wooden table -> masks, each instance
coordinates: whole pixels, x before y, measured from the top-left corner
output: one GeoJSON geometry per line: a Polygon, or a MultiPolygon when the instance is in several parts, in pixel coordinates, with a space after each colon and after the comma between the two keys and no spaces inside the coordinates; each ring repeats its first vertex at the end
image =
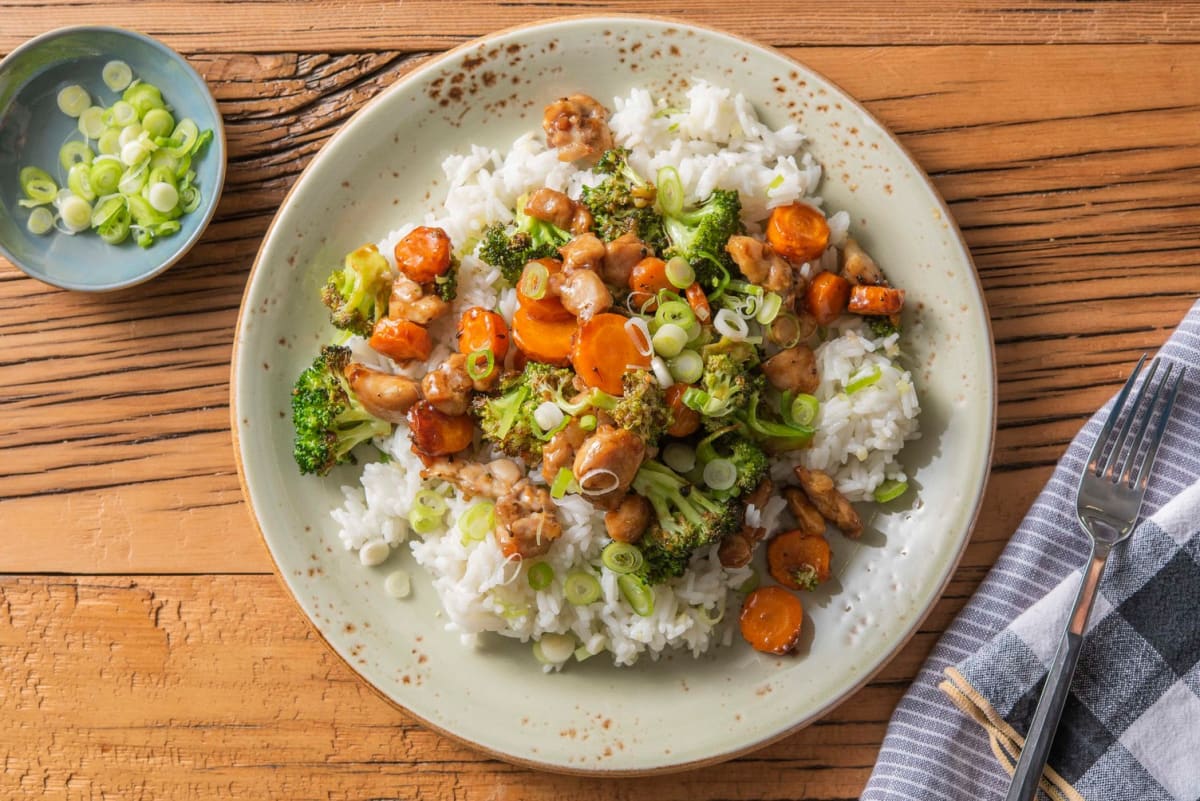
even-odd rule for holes
{"type": "Polygon", "coordinates": [[[215,222],[186,260],[145,287],[100,297],[44,287],[0,260],[0,713],[0,797],[66,799],[660,799],[848,799],[858,796],[871,770],[891,711],[937,638],[988,570],[1082,421],[1114,391],[1139,353],[1159,347],[1200,290],[1200,6],[1173,2],[872,2],[804,5],[764,0],[683,0],[654,10],[724,28],[782,48],[843,86],[900,136],[947,198],[978,264],[992,317],[999,370],[999,428],[993,470],[978,526],[955,578],[920,631],[878,678],[815,726],[735,763],[674,777],[597,781],[537,773],[495,761],[421,727],[376,697],[313,633],[275,576],[241,499],[229,434],[228,379],[234,324],[248,272],[264,231],[289,186],[326,139],[362,104],[435,53],[479,35],[551,15],[648,10],[642,2],[222,2],[218,0],[137,3],[0,0],[0,54],[50,28],[83,22],[116,22],[158,37],[185,54],[211,84],[226,120],[230,146],[228,183],[215,222]]]}

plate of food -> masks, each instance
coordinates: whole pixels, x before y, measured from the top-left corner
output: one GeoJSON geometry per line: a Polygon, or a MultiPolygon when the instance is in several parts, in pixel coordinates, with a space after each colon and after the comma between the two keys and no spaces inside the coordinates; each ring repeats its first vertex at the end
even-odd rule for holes
{"type": "Polygon", "coordinates": [[[692,24],[641,17],[582,17],[510,30],[465,45],[407,75],[354,116],[307,167],[273,221],[247,285],[234,348],[232,422],[243,490],[284,583],[321,636],[375,691],[436,729],[502,758],[547,769],[615,774],[677,769],[730,757],[770,742],[820,717],[868,680],[907,640],[938,597],[965,547],[988,473],[995,419],[995,370],[988,319],[974,267],[945,205],[911,157],[859,104],[818,74],[770,49],[692,24]]]}

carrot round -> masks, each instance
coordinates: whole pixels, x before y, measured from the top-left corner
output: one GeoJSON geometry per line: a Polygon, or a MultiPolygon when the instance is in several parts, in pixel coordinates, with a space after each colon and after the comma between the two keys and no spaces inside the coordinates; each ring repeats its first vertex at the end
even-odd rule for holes
{"type": "Polygon", "coordinates": [[[412,448],[414,452],[432,457],[448,455],[460,452],[471,445],[474,432],[474,419],[469,415],[449,416],[436,409],[430,402],[422,400],[410,407],[406,415],[411,430],[412,448]]]}
{"type": "Polygon", "coordinates": [[[408,320],[392,318],[382,318],[375,325],[368,343],[372,349],[396,361],[425,360],[429,358],[432,348],[432,341],[426,328],[408,320]]]}
{"type": "Polygon", "coordinates": [[[668,435],[676,437],[685,437],[697,431],[701,424],[701,415],[696,411],[685,405],[682,400],[684,394],[691,385],[676,383],[665,390],[665,399],[672,414],[672,422],[667,431],[668,435]]]}
{"type": "Polygon", "coordinates": [[[576,332],[577,326],[574,318],[556,321],[539,319],[531,314],[526,307],[520,306],[514,314],[512,333],[513,341],[520,351],[533,360],[559,366],[569,366],[572,346],[572,339],[576,332]]]}
{"type": "Polygon", "coordinates": [[[575,316],[563,306],[559,297],[550,291],[549,286],[551,278],[562,271],[562,262],[556,259],[544,258],[527,263],[516,286],[518,303],[529,315],[541,320],[550,321],[573,320],[575,316]],[[536,298],[526,294],[531,282],[526,280],[527,274],[536,263],[547,270],[548,277],[541,296],[536,298]]]}
{"type": "Polygon", "coordinates": [[[870,315],[890,315],[899,313],[903,306],[905,295],[904,290],[874,285],[860,285],[853,286],[850,292],[848,303],[848,310],[857,314],[870,315]]]}
{"type": "Polygon", "coordinates": [[[819,325],[827,326],[834,322],[847,308],[850,292],[850,283],[844,278],[831,272],[822,272],[812,279],[806,293],[806,306],[819,325]]]}
{"type": "Polygon", "coordinates": [[[399,241],[394,248],[394,255],[398,268],[410,279],[421,284],[430,283],[446,272],[451,263],[451,242],[445,231],[440,228],[421,226],[415,228],[399,241]]]}
{"type": "Polygon", "coordinates": [[[811,590],[829,578],[831,553],[830,546],[822,534],[807,534],[801,530],[797,529],[778,534],[767,545],[767,562],[770,575],[781,584],[792,589],[811,590]]]}
{"type": "MultiPolygon", "coordinates": [[[[630,274],[629,287],[633,293],[639,293],[636,300],[643,301],[642,294],[648,298],[656,298],[660,290],[677,291],[676,287],[668,280],[665,261],[653,256],[648,256],[637,263],[630,274]]],[[[657,301],[645,304],[645,311],[651,311],[657,308],[657,301]]]]}
{"type": "Polygon", "coordinates": [[[819,210],[805,203],[796,202],[786,206],[780,206],[773,209],[768,220],[766,231],[768,241],[776,252],[793,262],[799,263],[811,261],[819,257],[828,247],[830,231],[824,216],[819,210]]]}
{"type": "Polygon", "coordinates": [[[644,352],[650,349],[649,340],[644,341],[640,350],[633,337],[644,338],[640,332],[631,332],[627,327],[629,318],[613,313],[602,313],[594,316],[580,326],[571,350],[570,362],[579,376],[588,386],[600,389],[612,395],[623,395],[623,375],[631,369],[650,369],[651,354],[644,352]]]}
{"type": "Polygon", "coordinates": [[[507,354],[509,342],[509,329],[503,318],[498,313],[476,306],[467,309],[461,316],[457,328],[458,346],[460,352],[467,355],[480,350],[490,350],[498,363],[507,354]]]}
{"type": "Polygon", "coordinates": [[[744,601],[739,621],[742,635],[751,646],[760,651],[780,655],[790,652],[798,643],[803,628],[803,605],[796,596],[776,585],[757,588],[744,601]]]}

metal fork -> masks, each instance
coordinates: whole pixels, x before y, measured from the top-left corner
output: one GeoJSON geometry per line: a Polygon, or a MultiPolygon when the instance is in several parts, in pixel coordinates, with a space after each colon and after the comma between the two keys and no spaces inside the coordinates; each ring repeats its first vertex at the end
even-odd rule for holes
{"type": "Polygon", "coordinates": [[[1130,402],[1129,396],[1147,358],[1144,354],[1118,395],[1091,452],[1077,490],[1077,517],[1091,540],[1091,554],[1062,639],[1053,660],[1005,801],[1030,801],[1035,797],[1069,690],[1082,645],[1083,634],[1111,548],[1128,538],[1137,521],[1152,466],[1186,369],[1168,362],[1160,380],[1154,381],[1161,364],[1157,357],[1151,364],[1140,387],[1130,402]],[[1143,449],[1143,441],[1153,421],[1153,432],[1143,449]],[[1118,433],[1113,432],[1125,411],[1118,433]]]}

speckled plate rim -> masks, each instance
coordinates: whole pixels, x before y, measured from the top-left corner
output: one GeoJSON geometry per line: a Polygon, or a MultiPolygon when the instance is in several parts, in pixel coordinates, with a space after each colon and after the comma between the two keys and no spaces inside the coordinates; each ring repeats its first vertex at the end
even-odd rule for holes
{"type": "Polygon", "coordinates": [[[428,728],[474,750],[515,765],[563,775],[615,778],[672,774],[718,764],[761,749],[798,732],[825,716],[872,681],[906,645],[932,612],[954,574],[970,542],[991,472],[997,420],[997,383],[994,335],[981,282],[972,255],[943,197],[907,147],[860,102],[825,75],[776,48],[721,29],[668,16],[645,14],[581,14],[551,17],[501,29],[463,43],[423,63],[388,86],[347,119],[313,157],[289,189],[267,229],[247,279],[234,334],[240,340],[249,300],[265,248],[284,209],[323,151],[344,134],[350,121],[391,94],[464,53],[513,33],[579,22],[659,23],[735,41],[801,67],[842,93],[844,101],[873,123],[904,156],[935,202],[970,269],[970,285],[983,316],[981,321],[986,335],[986,365],[990,379],[985,388],[989,398],[984,467],[968,501],[971,508],[952,558],[947,561],[925,608],[913,616],[906,630],[862,673],[861,678],[841,693],[802,718],[766,736],[737,745],[709,757],[642,769],[589,769],[519,757],[472,741],[417,714],[362,675],[310,616],[283,571],[260,524],[246,477],[238,422],[237,381],[240,348],[235,340],[231,365],[230,392],[230,420],[233,447],[239,482],[251,522],[272,560],[275,576],[316,636],[380,699],[428,728]]]}
{"type": "Polygon", "coordinates": [[[180,65],[203,89],[201,98],[216,122],[212,132],[216,147],[210,147],[210,155],[219,154],[216,187],[200,221],[192,235],[179,244],[172,256],[155,269],[130,280],[105,284],[89,285],[66,280],[56,280],[49,276],[31,274],[22,268],[14,255],[0,241],[0,253],[19,271],[28,277],[46,284],[68,290],[95,293],[111,292],[136,286],[157,277],[184,258],[205,233],[220,203],[225,183],[227,166],[227,141],[223,118],[208,83],[183,55],[160,40],[137,31],[116,26],[100,25],[72,25],[57,28],[35,36],[12,50],[0,62],[0,71],[27,52],[42,45],[49,40],[73,33],[88,31],[103,31],[139,39],[177,61],[180,65]]]}

